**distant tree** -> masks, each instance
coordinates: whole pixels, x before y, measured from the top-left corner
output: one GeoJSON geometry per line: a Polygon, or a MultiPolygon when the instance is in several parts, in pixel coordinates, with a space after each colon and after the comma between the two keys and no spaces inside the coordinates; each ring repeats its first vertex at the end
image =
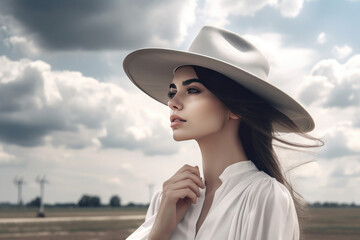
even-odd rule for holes
{"type": "Polygon", "coordinates": [[[63,207],[65,208],[72,207],[76,207],[77,205],[78,204],[74,203],[68,202],[70,203],[56,203],[53,205],[45,205],[48,207],[61,207],[59,208],[63,207]]]}
{"type": "Polygon", "coordinates": [[[41,200],[40,197],[36,197],[36,198],[32,200],[28,203],[27,202],[26,206],[31,207],[40,207],[41,200]]]}
{"type": "Polygon", "coordinates": [[[93,196],[83,195],[79,201],[78,204],[79,207],[99,207],[101,204],[100,198],[96,196],[93,196]]]}
{"type": "Polygon", "coordinates": [[[334,208],[338,207],[338,203],[334,202],[324,202],[323,205],[323,207],[330,208],[334,208]]]}
{"type": "Polygon", "coordinates": [[[111,197],[109,204],[109,206],[114,207],[121,207],[121,199],[116,195],[115,195],[111,197]]]}
{"type": "Polygon", "coordinates": [[[99,197],[95,196],[94,196],[90,198],[90,206],[95,207],[99,207],[101,206],[101,202],[99,197]]]}
{"type": "Polygon", "coordinates": [[[91,198],[87,195],[83,195],[79,201],[78,204],[79,207],[88,207],[89,203],[89,198],[91,198]]]}

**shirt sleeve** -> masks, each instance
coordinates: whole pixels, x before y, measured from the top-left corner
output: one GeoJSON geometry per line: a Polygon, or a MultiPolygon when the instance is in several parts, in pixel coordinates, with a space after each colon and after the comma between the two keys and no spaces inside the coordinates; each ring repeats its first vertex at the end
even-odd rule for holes
{"type": "Polygon", "coordinates": [[[160,205],[162,193],[162,192],[161,188],[160,190],[156,191],[152,197],[150,204],[147,211],[144,223],[129,236],[126,240],[147,240],[152,229],[152,227],[155,221],[158,210],[160,205]]]}
{"type": "Polygon", "coordinates": [[[249,213],[249,221],[245,232],[246,236],[241,239],[252,240],[299,240],[299,227],[297,215],[294,203],[289,191],[284,185],[280,183],[274,178],[270,178],[263,181],[256,190],[253,204],[249,213]]]}

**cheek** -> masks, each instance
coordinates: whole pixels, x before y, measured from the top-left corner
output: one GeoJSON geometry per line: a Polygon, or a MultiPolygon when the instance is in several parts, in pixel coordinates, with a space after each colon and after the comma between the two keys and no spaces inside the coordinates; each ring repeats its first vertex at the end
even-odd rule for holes
{"type": "Polygon", "coordinates": [[[200,101],[198,102],[198,106],[192,111],[196,113],[194,114],[194,118],[191,118],[192,122],[193,120],[194,125],[198,128],[193,131],[197,131],[201,130],[204,132],[212,132],[220,130],[224,125],[225,123],[226,111],[224,107],[220,102],[216,101],[204,100],[205,101],[200,101]]]}
{"type": "Polygon", "coordinates": [[[225,126],[228,112],[226,107],[217,99],[211,96],[207,97],[203,97],[185,103],[184,116],[188,117],[188,124],[184,124],[183,126],[173,130],[173,138],[177,141],[187,140],[194,139],[198,139],[211,134],[215,133],[219,131],[225,126]]]}

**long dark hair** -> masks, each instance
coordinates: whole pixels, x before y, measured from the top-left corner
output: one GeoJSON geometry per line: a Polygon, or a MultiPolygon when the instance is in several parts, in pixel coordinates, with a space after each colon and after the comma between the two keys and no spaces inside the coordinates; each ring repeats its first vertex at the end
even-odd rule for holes
{"type": "Polygon", "coordinates": [[[275,178],[279,182],[283,184],[289,191],[294,201],[299,221],[300,230],[303,231],[303,224],[308,216],[308,213],[305,202],[300,194],[294,190],[291,184],[285,177],[281,169],[279,161],[274,149],[273,140],[276,140],[284,146],[301,147],[305,148],[323,146],[323,141],[301,131],[297,125],[288,117],[280,111],[273,107],[265,100],[231,79],[220,73],[213,70],[198,66],[192,66],[199,79],[209,91],[213,93],[224,104],[228,107],[230,111],[239,116],[241,119],[238,131],[238,135],[243,146],[246,155],[256,166],[260,170],[275,178]],[[276,133],[273,128],[274,123],[290,131],[317,143],[311,144],[305,144],[290,142],[279,137],[276,133]]]}

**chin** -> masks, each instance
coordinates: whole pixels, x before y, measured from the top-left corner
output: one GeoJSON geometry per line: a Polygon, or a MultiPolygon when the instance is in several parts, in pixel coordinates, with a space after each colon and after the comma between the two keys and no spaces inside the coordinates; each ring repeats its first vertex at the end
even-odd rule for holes
{"type": "Polygon", "coordinates": [[[217,132],[222,129],[210,129],[195,131],[180,129],[174,129],[173,132],[173,138],[175,141],[179,141],[194,140],[201,139],[207,136],[211,136],[212,134],[217,133],[217,132]]]}
{"type": "Polygon", "coordinates": [[[174,133],[173,135],[173,139],[176,141],[183,141],[190,140],[194,139],[194,136],[187,136],[183,134],[178,134],[174,133]]]}

